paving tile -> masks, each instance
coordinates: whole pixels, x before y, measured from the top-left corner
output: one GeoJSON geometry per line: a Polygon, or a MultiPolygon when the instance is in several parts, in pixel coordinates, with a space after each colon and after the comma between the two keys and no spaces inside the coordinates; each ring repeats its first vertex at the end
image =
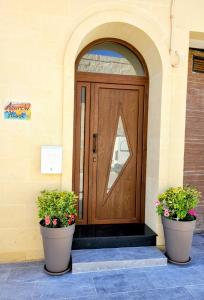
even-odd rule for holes
{"type": "Polygon", "coordinates": [[[200,244],[193,245],[191,251],[191,256],[192,256],[198,253],[203,253],[204,255],[204,243],[198,243],[200,244]]]}
{"type": "Polygon", "coordinates": [[[196,268],[187,269],[182,267],[183,266],[177,267],[179,266],[175,267],[171,266],[173,267],[167,267],[162,270],[161,269],[157,270],[156,268],[150,272],[145,272],[145,273],[155,288],[170,287],[174,287],[183,286],[191,284],[203,284],[204,282],[204,274],[200,274],[200,272],[198,272],[196,268]]]}
{"type": "Polygon", "coordinates": [[[143,300],[145,299],[143,293],[140,291],[136,291],[138,292],[134,292],[128,293],[129,292],[123,293],[118,293],[112,294],[105,296],[106,297],[102,299],[105,300],[128,300],[126,299],[131,300],[143,300]]]}
{"type": "Polygon", "coordinates": [[[193,297],[193,299],[198,300],[203,300],[204,298],[204,283],[203,285],[187,286],[185,287],[193,297]]]}
{"type": "Polygon", "coordinates": [[[94,296],[86,296],[88,297],[84,296],[86,297],[80,296],[68,298],[64,298],[67,300],[96,300],[101,299],[97,297],[100,297],[96,295],[94,296]]]}
{"type": "Polygon", "coordinates": [[[137,272],[137,277],[135,277],[135,274],[126,272],[112,272],[108,273],[103,272],[105,273],[96,273],[95,277],[93,274],[93,278],[96,288],[96,290],[98,294],[102,294],[120,292],[124,292],[138,290],[149,289],[153,288],[153,286],[151,282],[143,272],[137,272]]]}
{"type": "MultiPolygon", "coordinates": [[[[39,295],[35,296],[32,297],[32,300],[45,300],[45,297],[47,297],[45,293],[45,295],[43,294],[42,293],[39,297],[39,295]]],[[[56,298],[57,296],[56,300],[70,300],[70,297],[66,298],[68,297],[61,297],[54,295],[56,298]]],[[[23,300],[22,298],[21,300],[23,300]]]]}
{"type": "Polygon", "coordinates": [[[203,264],[198,264],[194,266],[193,269],[200,274],[200,278],[202,278],[203,280],[203,282],[199,282],[196,284],[204,284],[204,266],[203,264]]]}
{"type": "MultiPolygon", "coordinates": [[[[111,294],[103,296],[103,300],[117,300],[115,299],[122,300],[127,300],[125,299],[132,300],[153,300],[151,299],[160,300],[188,300],[193,300],[192,296],[186,289],[182,287],[177,287],[179,288],[167,288],[159,289],[144,291],[131,292],[119,293],[111,294]]],[[[97,298],[100,299],[102,298],[97,298]]]]}
{"type": "Polygon", "coordinates": [[[10,270],[13,266],[15,264],[1,264],[0,262],[0,272],[2,268],[3,269],[9,269],[10,270]]]}
{"type": "Polygon", "coordinates": [[[129,297],[129,293],[125,292],[121,292],[123,293],[106,294],[108,295],[103,294],[103,295],[100,294],[99,296],[98,294],[95,296],[90,298],[86,297],[77,297],[69,299],[70,300],[127,300],[128,299],[133,300],[131,299],[137,300],[141,300],[145,298],[141,298],[141,292],[136,294],[137,293],[133,293],[132,297],[131,294],[129,297]]]}
{"type": "Polygon", "coordinates": [[[160,300],[173,300],[192,300],[193,298],[191,294],[183,287],[178,287],[176,288],[166,288],[150,290],[146,291],[126,292],[116,293],[105,295],[98,295],[94,297],[89,298],[87,297],[77,297],[69,299],[70,300],[122,300],[153,300],[151,299],[160,300]]]}
{"type": "Polygon", "coordinates": [[[31,283],[19,283],[15,282],[11,284],[7,282],[1,282],[0,287],[0,300],[32,300],[33,298],[35,288],[35,284],[31,283]]]}
{"type": "Polygon", "coordinates": [[[191,294],[184,288],[183,287],[179,287],[177,288],[165,288],[153,290],[145,291],[140,294],[140,297],[142,298],[136,298],[138,297],[137,294],[133,293],[128,293],[128,299],[131,300],[137,299],[150,300],[154,299],[157,300],[191,300],[193,299],[191,294]]]}
{"type": "Polygon", "coordinates": [[[29,266],[23,267],[21,267],[17,266],[19,267],[14,267],[12,268],[8,277],[8,281],[28,282],[43,281],[47,281],[52,280],[52,277],[44,273],[43,268],[36,266],[35,268],[34,266],[28,267],[29,266]]]}
{"type": "Polygon", "coordinates": [[[39,283],[41,282],[36,283],[34,295],[34,297],[48,298],[53,299],[62,299],[66,298],[70,299],[72,297],[77,297],[86,296],[90,298],[91,296],[95,296],[96,292],[94,284],[92,279],[88,277],[72,276],[66,281],[53,281],[49,283],[43,282],[39,283]]]}
{"type": "Polygon", "coordinates": [[[196,267],[199,265],[203,266],[204,264],[204,253],[197,253],[197,254],[192,256],[192,260],[190,264],[189,265],[189,266],[196,267]]]}
{"type": "Polygon", "coordinates": [[[204,243],[204,234],[195,234],[193,237],[193,242],[192,240],[193,244],[194,245],[198,245],[196,244],[204,243]]]}
{"type": "Polygon", "coordinates": [[[5,268],[1,267],[0,270],[0,283],[3,281],[7,280],[8,277],[11,269],[9,268],[5,268]]]}
{"type": "MultiPolygon", "coordinates": [[[[10,282],[38,282],[42,283],[43,282],[48,283],[56,281],[59,282],[69,282],[71,279],[76,277],[76,275],[71,273],[67,273],[61,276],[53,276],[47,275],[44,271],[43,267],[41,266],[33,267],[35,266],[29,267],[25,266],[27,267],[21,267],[23,268],[18,267],[11,269],[11,270],[7,279],[10,282]]],[[[77,277],[78,280],[84,280],[84,274],[78,274],[77,277]]],[[[87,277],[85,278],[91,278],[91,274],[87,273],[85,276],[87,277]]]]}
{"type": "MultiPolygon", "coordinates": [[[[122,293],[117,293],[106,295],[104,298],[103,296],[103,300],[128,300],[126,299],[131,300],[144,300],[144,297],[142,292],[141,291],[139,292],[127,293],[129,292],[122,293]]],[[[100,299],[99,297],[98,299],[100,299]]]]}

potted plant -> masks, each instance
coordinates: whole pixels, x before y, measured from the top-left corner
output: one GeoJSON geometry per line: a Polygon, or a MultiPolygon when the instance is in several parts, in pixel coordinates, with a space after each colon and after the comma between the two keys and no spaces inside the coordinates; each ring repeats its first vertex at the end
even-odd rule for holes
{"type": "Polygon", "coordinates": [[[166,252],[166,255],[170,261],[174,263],[183,264],[187,263],[191,260],[190,255],[192,240],[193,232],[195,227],[196,219],[197,214],[195,208],[197,206],[200,196],[200,192],[196,188],[188,186],[183,187],[169,188],[163,193],[159,195],[158,200],[154,201],[156,208],[157,213],[162,216],[162,220],[164,232],[166,252]]]}
{"type": "Polygon", "coordinates": [[[72,192],[53,190],[49,191],[44,189],[40,194],[37,200],[37,205],[39,210],[38,214],[41,219],[40,224],[40,228],[43,241],[44,252],[45,260],[45,264],[44,268],[46,272],[52,275],[60,275],[65,273],[70,270],[70,259],[72,243],[73,236],[75,228],[76,210],[77,200],[77,196],[72,192]]]}

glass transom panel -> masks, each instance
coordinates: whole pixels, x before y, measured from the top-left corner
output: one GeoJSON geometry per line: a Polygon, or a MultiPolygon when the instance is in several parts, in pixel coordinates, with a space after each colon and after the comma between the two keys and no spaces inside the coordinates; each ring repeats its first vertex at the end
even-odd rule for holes
{"type": "Polygon", "coordinates": [[[140,61],[136,55],[130,50],[126,47],[118,43],[112,42],[105,42],[96,45],[91,48],[87,53],[83,55],[78,65],[77,71],[84,72],[111,74],[128,75],[145,76],[144,69],[140,61]]]}
{"type": "Polygon", "coordinates": [[[120,116],[118,120],[118,125],[115,139],[114,148],[112,156],[111,166],[109,176],[107,189],[107,193],[108,193],[119,176],[124,168],[124,167],[130,156],[130,152],[127,139],[124,128],[121,116],[120,116]]]}

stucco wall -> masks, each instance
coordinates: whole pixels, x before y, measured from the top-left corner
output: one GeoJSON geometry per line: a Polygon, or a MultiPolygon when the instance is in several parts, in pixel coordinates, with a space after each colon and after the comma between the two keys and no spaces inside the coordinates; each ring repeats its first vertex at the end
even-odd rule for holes
{"type": "Polygon", "coordinates": [[[204,21],[202,14],[204,4],[202,0],[193,1],[175,0],[173,40],[173,48],[180,53],[180,63],[177,68],[172,68],[169,53],[170,25],[170,0],[114,0],[110,1],[88,0],[67,0],[25,1],[7,0],[0,2],[1,23],[0,28],[0,99],[1,103],[0,134],[0,236],[1,243],[0,254],[0,261],[9,261],[38,259],[42,257],[42,245],[38,225],[37,211],[35,201],[40,190],[47,188],[61,188],[71,189],[72,183],[73,118],[74,98],[74,62],[79,52],[89,43],[98,38],[113,36],[127,41],[135,46],[143,56],[147,64],[150,77],[148,143],[146,201],[146,223],[159,234],[158,243],[162,244],[162,232],[160,222],[154,211],[152,203],[158,193],[170,185],[183,184],[183,165],[187,67],[189,40],[189,31],[203,31],[204,21]],[[63,175],[40,175],[40,145],[63,145],[63,175]],[[3,120],[3,108],[10,101],[24,101],[32,103],[32,115],[30,121],[3,120]]]}

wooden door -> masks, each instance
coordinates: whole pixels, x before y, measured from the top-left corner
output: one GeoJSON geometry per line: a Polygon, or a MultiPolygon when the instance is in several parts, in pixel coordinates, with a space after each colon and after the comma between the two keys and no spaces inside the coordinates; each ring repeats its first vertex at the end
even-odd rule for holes
{"type": "Polygon", "coordinates": [[[89,168],[89,174],[88,221],[93,224],[102,223],[110,223],[141,222],[141,191],[142,169],[143,124],[144,86],[138,86],[115,84],[96,83],[91,85],[91,108],[90,143],[93,147],[90,147],[89,168]]]}
{"type": "Polygon", "coordinates": [[[123,223],[144,223],[144,215],[145,181],[146,157],[147,113],[147,81],[140,79],[136,79],[130,78],[129,84],[124,83],[124,78],[121,76],[107,77],[109,76],[97,78],[89,74],[86,75],[87,81],[78,81],[76,90],[75,127],[74,174],[74,189],[80,196],[80,202],[83,196],[83,204],[80,204],[81,217],[78,221],[79,224],[100,224],[123,223]],[[83,114],[84,129],[81,125],[80,121],[82,117],[81,109],[83,101],[87,102],[83,114]],[[86,96],[82,100],[83,89],[86,89],[86,96]],[[81,142],[79,137],[82,136],[83,146],[80,153],[81,142]],[[83,168],[83,173],[80,166],[80,164],[83,168]]]}

